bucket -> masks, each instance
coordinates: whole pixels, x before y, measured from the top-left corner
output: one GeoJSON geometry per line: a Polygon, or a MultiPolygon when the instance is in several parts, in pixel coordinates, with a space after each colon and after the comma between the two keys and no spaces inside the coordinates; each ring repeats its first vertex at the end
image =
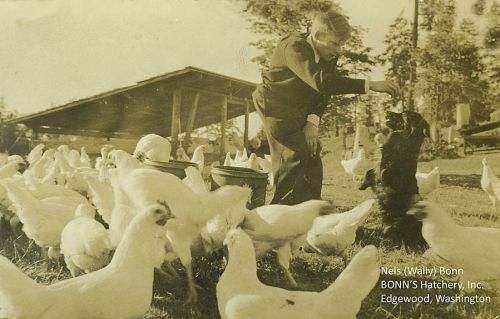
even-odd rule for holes
{"type": "Polygon", "coordinates": [[[265,203],[267,180],[268,182],[268,174],[257,172],[251,169],[245,168],[226,166],[214,166],[211,171],[211,190],[214,190],[224,185],[228,185],[249,186],[252,190],[252,195],[250,203],[248,204],[248,208],[252,209],[256,207],[263,206],[265,203]]]}
{"type": "Polygon", "coordinates": [[[186,178],[185,170],[187,167],[192,166],[198,169],[198,165],[196,163],[184,161],[177,161],[163,162],[157,161],[145,160],[144,163],[147,166],[151,168],[157,169],[164,172],[170,173],[176,176],[181,179],[186,178]]]}

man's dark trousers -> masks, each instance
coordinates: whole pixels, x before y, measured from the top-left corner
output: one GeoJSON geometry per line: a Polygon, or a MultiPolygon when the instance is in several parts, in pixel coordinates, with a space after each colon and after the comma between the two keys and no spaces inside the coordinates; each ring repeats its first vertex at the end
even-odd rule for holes
{"type": "Polygon", "coordinates": [[[321,199],[321,193],[323,174],[323,168],[319,148],[316,156],[311,157],[308,149],[303,131],[303,128],[306,123],[306,118],[298,118],[292,117],[284,119],[273,117],[267,117],[263,115],[263,104],[265,100],[254,95],[254,101],[255,107],[264,124],[264,129],[267,136],[271,152],[274,181],[276,188],[271,204],[279,204],[292,205],[313,199],[321,199]]]}

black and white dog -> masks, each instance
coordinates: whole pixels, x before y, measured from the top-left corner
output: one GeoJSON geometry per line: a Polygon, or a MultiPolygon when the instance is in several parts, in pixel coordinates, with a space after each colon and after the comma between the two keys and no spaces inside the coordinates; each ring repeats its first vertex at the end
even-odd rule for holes
{"type": "Polygon", "coordinates": [[[405,214],[416,201],[420,199],[417,183],[415,175],[417,170],[417,161],[424,138],[429,136],[429,125],[419,113],[411,111],[406,111],[401,113],[388,112],[386,125],[393,130],[382,148],[382,155],[379,168],[374,170],[369,170],[366,174],[363,183],[360,187],[361,191],[370,187],[377,197],[383,217],[384,231],[385,235],[397,241],[402,241],[408,246],[416,246],[425,243],[421,234],[421,222],[405,214]]]}

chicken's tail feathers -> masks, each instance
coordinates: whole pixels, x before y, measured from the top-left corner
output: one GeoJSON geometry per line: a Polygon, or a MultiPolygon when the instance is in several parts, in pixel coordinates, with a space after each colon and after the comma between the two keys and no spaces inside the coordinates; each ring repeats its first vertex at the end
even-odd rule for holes
{"type": "Polygon", "coordinates": [[[368,199],[357,206],[350,211],[348,213],[348,218],[347,218],[343,221],[344,223],[349,225],[351,224],[357,226],[361,224],[365,221],[369,214],[374,203],[375,203],[375,199],[368,199]]]}
{"type": "Polygon", "coordinates": [[[6,178],[8,179],[3,179],[0,183],[6,190],[9,198],[13,204],[18,205],[25,205],[27,204],[36,205],[38,201],[26,188],[20,186],[15,180],[11,178],[6,178]]]}
{"type": "Polygon", "coordinates": [[[378,252],[376,247],[372,245],[369,245],[360,250],[353,258],[345,269],[337,278],[334,283],[329,286],[324,292],[333,296],[337,299],[345,299],[347,304],[356,305],[358,308],[358,312],[362,301],[370,292],[377,283],[380,276],[380,268],[378,260],[378,252]]]}

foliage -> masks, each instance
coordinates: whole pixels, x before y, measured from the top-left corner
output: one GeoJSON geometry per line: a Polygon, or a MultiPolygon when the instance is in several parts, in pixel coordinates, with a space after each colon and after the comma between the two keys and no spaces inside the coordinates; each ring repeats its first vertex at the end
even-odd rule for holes
{"type": "Polygon", "coordinates": [[[498,48],[500,35],[500,3],[494,1],[490,9],[488,16],[488,29],[485,36],[484,43],[485,47],[491,49],[498,48]]]}
{"type": "Polygon", "coordinates": [[[473,13],[479,16],[484,14],[485,13],[486,5],[486,0],[477,0],[473,5],[472,7],[473,13]]]}
{"type": "MultiPolygon", "coordinates": [[[[410,22],[405,17],[397,17],[392,25],[390,25],[389,30],[385,38],[384,42],[387,46],[384,52],[377,57],[379,61],[387,66],[386,78],[393,80],[396,83],[403,89],[408,89],[409,81],[411,70],[411,64],[414,58],[412,43],[412,30],[410,22]]],[[[405,92],[403,92],[403,101],[406,101],[405,92]]]]}
{"type": "MultiPolygon", "coordinates": [[[[265,37],[249,44],[263,51],[263,54],[254,58],[253,61],[258,63],[264,67],[268,65],[268,60],[279,39],[292,32],[308,32],[311,25],[311,16],[314,12],[326,10],[332,7],[332,3],[327,0],[294,0],[290,1],[282,0],[246,0],[247,5],[244,11],[247,18],[251,23],[254,32],[265,37]]],[[[339,6],[333,5],[337,8],[339,6]]]]}
{"type": "Polygon", "coordinates": [[[9,124],[5,124],[4,122],[18,116],[17,112],[12,112],[7,110],[4,102],[2,98],[0,98],[0,152],[7,152],[10,154],[26,154],[29,149],[29,142],[26,137],[27,132],[26,127],[21,125],[9,124]]]}
{"type": "Polygon", "coordinates": [[[430,161],[438,158],[445,159],[453,159],[459,157],[458,150],[458,146],[454,144],[449,144],[444,140],[440,140],[439,143],[433,143],[428,140],[423,144],[419,157],[418,161],[430,161]]]}
{"type": "Polygon", "coordinates": [[[489,95],[491,99],[490,104],[493,105],[500,105],[500,65],[498,61],[500,30],[500,3],[493,1],[490,9],[486,16],[487,16],[487,21],[485,34],[483,40],[484,49],[483,51],[484,55],[483,60],[485,61],[486,67],[483,78],[489,81],[489,95]]]}
{"type": "Polygon", "coordinates": [[[455,9],[454,2],[450,0],[436,0],[432,9],[433,15],[429,33],[424,47],[420,52],[418,61],[419,67],[417,90],[424,99],[425,111],[431,114],[433,122],[437,121],[449,124],[453,123],[455,108],[456,103],[469,103],[471,107],[471,113],[476,116],[475,121],[487,119],[488,83],[480,77],[485,68],[477,42],[478,35],[472,22],[465,19],[461,22],[458,29],[455,28],[455,9]]]}
{"type": "Polygon", "coordinates": [[[419,2],[419,16],[421,17],[421,21],[419,22],[419,26],[422,30],[431,31],[435,22],[436,12],[436,8],[437,4],[442,0],[426,0],[428,1],[419,2]]]}

